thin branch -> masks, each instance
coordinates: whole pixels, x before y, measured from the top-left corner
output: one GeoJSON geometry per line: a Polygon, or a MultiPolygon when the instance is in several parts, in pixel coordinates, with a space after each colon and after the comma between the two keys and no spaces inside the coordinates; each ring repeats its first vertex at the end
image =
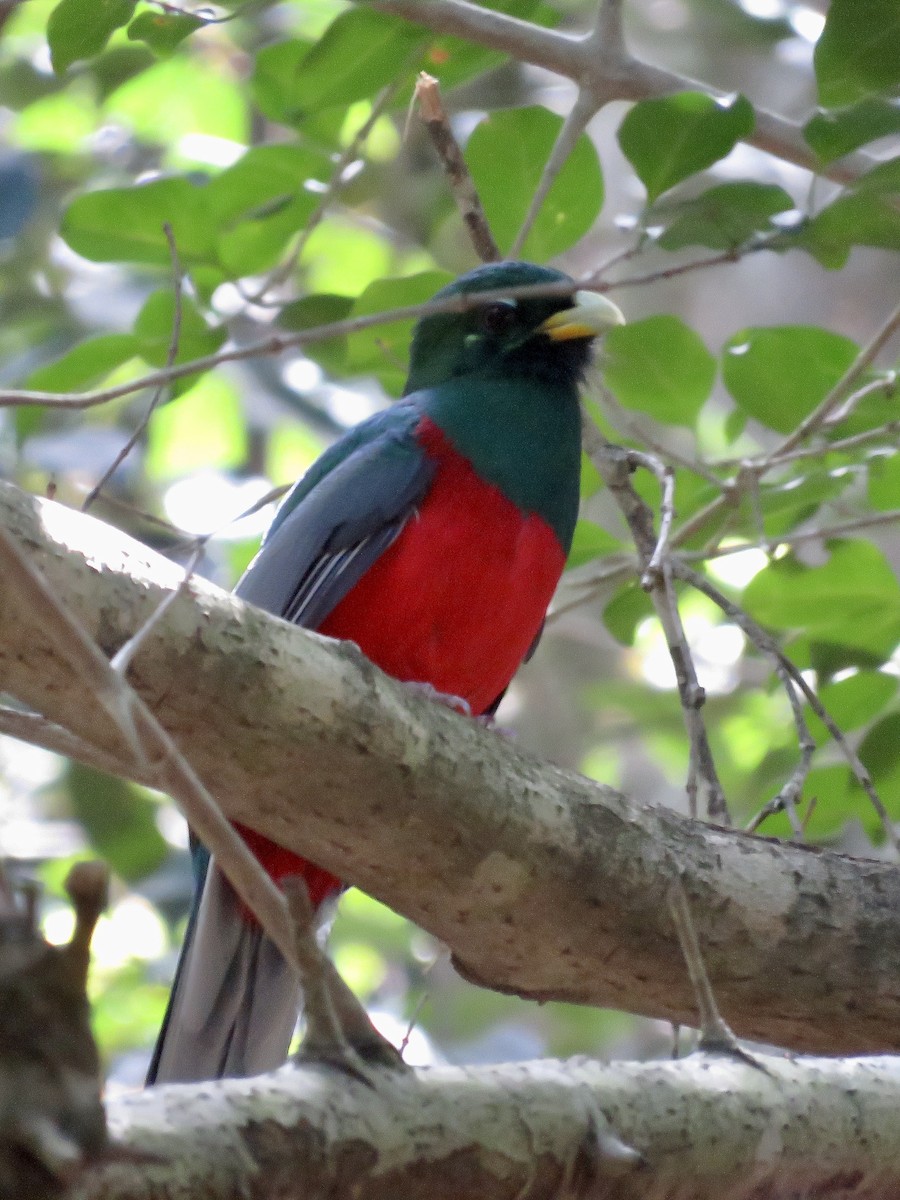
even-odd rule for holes
{"type": "MultiPolygon", "coordinates": [[[[460,0],[358,0],[362,4],[401,17],[440,33],[450,34],[502,52],[518,60],[540,66],[574,81],[580,89],[589,89],[606,99],[635,100],[698,89],[719,97],[724,94],[708,85],[635,59],[622,47],[598,42],[596,28],[583,37],[571,36],[460,0]]],[[[806,142],[801,126],[755,106],[755,127],[743,141],[780,158],[843,183],[852,182],[876,163],[868,157],[857,153],[823,166],[806,142]]]]}
{"type": "Polygon", "coordinates": [[[675,513],[674,500],[674,471],[654,456],[635,450],[627,450],[631,464],[641,466],[655,475],[660,485],[661,492],[659,532],[650,558],[647,562],[640,582],[643,589],[649,591],[654,585],[656,576],[662,569],[663,562],[668,552],[668,544],[675,513]]]}
{"type": "Polygon", "coordinates": [[[162,602],[131,638],[126,641],[110,660],[110,665],[119,677],[124,679],[130,664],[135,656],[145,644],[150,635],[177,600],[188,591],[196,567],[205,550],[206,539],[201,539],[200,544],[196,546],[186,567],[182,581],[176,589],[167,595],[162,602]]]}
{"type": "Polygon", "coordinates": [[[699,941],[680,873],[676,873],[669,891],[668,905],[697,1002],[700,1021],[700,1035],[698,1050],[705,1053],[724,1053],[760,1069],[765,1069],[754,1057],[742,1049],[734,1033],[722,1017],[704,964],[699,941]]]}
{"type": "MultiPolygon", "coordinates": [[[[794,664],[784,653],[776,641],[741,608],[732,602],[702,575],[675,556],[671,561],[674,574],[708,597],[746,634],[748,638],[774,662],[780,679],[788,678],[791,684],[788,694],[797,721],[797,710],[790,692],[795,688],[803,694],[812,709],[840,748],[860,785],[866,793],[881,822],[888,844],[900,855],[900,840],[869,773],[814,691],[794,664]]],[[[806,759],[813,752],[808,748],[812,740],[804,719],[802,727],[798,722],[801,744],[801,764],[784,787],[792,792],[791,799],[796,799],[802,787],[802,768],[806,759]]]]}
{"type": "MultiPolygon", "coordinates": [[[[790,435],[762,459],[750,460],[748,465],[758,480],[766,473],[786,454],[790,453],[811,433],[815,432],[831,414],[852,392],[860,377],[900,326],[900,305],[863,348],[853,363],[814,412],[790,435]]],[[[681,546],[739,502],[740,494],[739,477],[723,484],[724,493],[707,504],[682,525],[673,538],[673,545],[681,546]]]]}
{"type": "MultiPolygon", "coordinates": [[[[733,264],[750,254],[770,249],[768,242],[762,239],[757,242],[737,249],[725,251],[716,255],[656,270],[640,275],[625,278],[603,284],[602,291],[610,291],[626,287],[648,286],[678,277],[682,275],[723,265],[733,264]]],[[[585,285],[589,287],[598,285],[602,282],[591,277],[585,285]]]]}
{"type": "MultiPolygon", "coordinates": [[[[179,259],[172,226],[166,221],[162,227],[169,247],[173,277],[173,289],[174,303],[172,329],[164,367],[169,370],[174,364],[178,353],[183,315],[183,295],[184,273],[179,259]]],[[[88,493],[82,505],[82,511],[87,512],[117,469],[123,463],[145,431],[155,410],[159,404],[166,389],[166,384],[160,384],[154,392],[142,418],[108,468],[88,493]]]]}
{"type": "Polygon", "coordinates": [[[793,450],[821,427],[836,409],[845,402],[862,376],[883,348],[900,329],[900,304],[898,304],[883,325],[860,352],[851,366],[818,406],[774,451],[772,457],[776,458],[793,450]]]}
{"type": "MultiPolygon", "coordinates": [[[[768,455],[765,459],[767,469],[810,458],[821,459],[832,453],[841,453],[874,443],[894,439],[891,443],[892,448],[900,431],[900,419],[863,432],[830,442],[823,442],[814,446],[797,448],[785,454],[768,455]]],[[[891,371],[892,378],[873,381],[850,399],[862,399],[864,394],[869,395],[882,391],[890,398],[897,382],[891,371]]],[[[742,458],[722,459],[710,464],[711,468],[727,470],[753,465],[754,459],[742,458]]],[[[823,431],[836,426],[839,422],[828,421],[822,426],[823,431]]]]}
{"type": "Polygon", "coordinates": [[[589,123],[599,110],[600,104],[592,93],[580,89],[575,101],[566,117],[531,198],[527,212],[510,250],[509,257],[514,259],[518,257],[548,194],[589,123]]]}
{"type": "Polygon", "coordinates": [[[167,368],[162,368],[135,379],[113,386],[89,391],[68,393],[9,389],[0,391],[0,407],[45,406],[51,408],[86,409],[150,387],[154,387],[209,370],[225,363],[277,355],[316,341],[343,336],[389,323],[449,312],[463,313],[495,300],[544,296],[566,296],[572,293],[572,284],[564,282],[549,282],[481,292],[474,295],[458,294],[441,299],[344,319],[296,332],[273,335],[245,346],[227,349],[167,368]]]}
{"type": "Polygon", "coordinates": [[[248,303],[258,305],[263,304],[269,291],[290,278],[312,234],[322,221],[346,182],[344,174],[360,153],[364,144],[375,125],[393,101],[401,87],[402,77],[398,69],[398,78],[383,89],[374,100],[369,114],[335,162],[330,178],[317,204],[300,233],[294,246],[284,261],[274,268],[255,293],[244,297],[248,303]]]}
{"type": "Polygon", "coordinates": [[[0,705],[0,734],[15,738],[93,767],[106,773],[135,779],[148,786],[158,786],[160,782],[152,767],[142,776],[135,774],[136,765],[132,756],[120,757],[93,745],[39,714],[0,705]]]}
{"type": "MultiPolygon", "coordinates": [[[[648,457],[608,443],[587,413],[583,413],[582,423],[584,448],[620,507],[629,526],[640,559],[643,576],[642,583],[651,599],[665,637],[673,665],[689,740],[689,767],[686,788],[691,816],[696,816],[698,784],[701,780],[706,791],[708,816],[712,819],[729,823],[728,808],[712,755],[701,711],[705,701],[705,691],[699,683],[680,615],[673,582],[670,558],[664,554],[665,542],[653,532],[652,514],[631,485],[630,474],[635,465],[646,465],[648,457]]],[[[665,473],[665,467],[659,463],[659,472],[665,473]]]]}
{"type": "Polygon", "coordinates": [[[158,769],[168,791],[181,806],[192,828],[213,854],[238,895],[246,903],[289,962],[295,962],[295,952],[283,896],[223,814],[177,746],[136,693],[121,678],[78,622],[63,608],[46,581],[29,562],[5,529],[0,528],[0,561],[5,579],[13,584],[12,594],[32,615],[40,614],[42,627],[75,672],[113,720],[123,740],[133,752],[141,773],[150,763],[158,769]]]}
{"type": "Polygon", "coordinates": [[[472,241],[476,253],[482,262],[498,262],[504,257],[495,241],[475,185],[453,131],[442,101],[438,80],[423,71],[419,75],[415,90],[415,98],[419,104],[421,116],[444,170],[454,200],[472,241]]]}
{"type": "Polygon", "coordinates": [[[398,1052],[375,1028],[356,996],[343,980],[332,962],[319,946],[315,934],[315,915],[304,880],[296,875],[285,880],[283,885],[293,930],[296,960],[303,992],[306,1031],[295,1061],[328,1062],[369,1084],[371,1077],[366,1064],[371,1063],[397,1070],[406,1069],[398,1052]]]}
{"type": "MultiPolygon", "coordinates": [[[[900,522],[900,508],[879,513],[873,513],[824,526],[779,536],[771,540],[774,546],[793,546],[807,542],[825,540],[838,537],[864,529],[893,525],[900,522]]],[[[703,562],[745,552],[750,549],[762,548],[758,542],[742,542],[726,546],[720,546],[712,550],[703,550],[682,552],[680,558],[686,562],[703,562]]]]}

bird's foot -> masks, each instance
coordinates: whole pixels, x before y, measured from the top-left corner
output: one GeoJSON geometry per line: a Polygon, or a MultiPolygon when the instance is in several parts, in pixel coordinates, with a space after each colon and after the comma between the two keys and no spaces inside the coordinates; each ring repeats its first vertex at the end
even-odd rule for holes
{"type": "Polygon", "coordinates": [[[440,691],[428,682],[404,681],[404,686],[420,697],[442,705],[468,717],[472,716],[471,706],[465,698],[440,691]]]}

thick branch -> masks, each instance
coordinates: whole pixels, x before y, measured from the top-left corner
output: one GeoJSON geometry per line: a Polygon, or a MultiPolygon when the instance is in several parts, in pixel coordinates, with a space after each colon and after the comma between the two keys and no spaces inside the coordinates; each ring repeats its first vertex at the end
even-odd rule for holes
{"type": "MultiPolygon", "coordinates": [[[[598,107],[613,99],[632,100],[663,96],[687,89],[722,94],[708,85],[633,58],[621,44],[600,45],[592,33],[581,38],[552,30],[461,0],[357,0],[382,12],[390,13],[443,34],[451,34],[511,55],[515,58],[565,76],[596,98],[598,107]]],[[[797,124],[756,106],[755,128],[744,141],[777,157],[840,182],[851,182],[874,164],[863,155],[849,155],[824,167],[818,162],[797,124]]]]}
{"type": "MultiPolygon", "coordinates": [[[[696,1018],[694,998],[666,907],[671,861],[680,867],[709,975],[725,1018],[743,1036],[829,1053],[900,1048],[900,925],[900,873],[895,867],[705,826],[662,808],[640,806],[581,777],[537,763],[477,724],[413,696],[375,669],[353,647],[304,633],[198,581],[173,603],[132,665],[129,679],[228,814],[323,864],[403,912],[449,944],[463,973],[479,982],[527,996],[613,1006],[689,1024],[696,1018]]],[[[0,485],[0,521],[39,566],[57,595],[108,655],[114,653],[181,582],[181,569],[93,519],[0,485]]],[[[78,737],[116,755],[122,745],[35,617],[10,600],[7,581],[0,579],[0,679],[6,691],[78,737]]]]}
{"type": "Polygon", "coordinates": [[[857,1062],[764,1057],[765,1071],[732,1059],[699,1055],[676,1062],[602,1064],[588,1060],[539,1062],[473,1069],[443,1067],[412,1073],[380,1072],[374,1088],[340,1073],[289,1068],[259,1079],[161,1088],[110,1102],[111,1125],[132,1153],[160,1156],[158,1161],[114,1164],[91,1172],[71,1200],[230,1200],[241,1195],[263,1200],[302,1200],[314,1196],[353,1196],[360,1200],[430,1200],[456,1196],[495,1200],[548,1197],[618,1200],[756,1200],[798,1196],[880,1198],[896,1194],[900,1185],[900,1148],[896,1134],[900,1081],[897,1059],[878,1058],[857,1062]]]}

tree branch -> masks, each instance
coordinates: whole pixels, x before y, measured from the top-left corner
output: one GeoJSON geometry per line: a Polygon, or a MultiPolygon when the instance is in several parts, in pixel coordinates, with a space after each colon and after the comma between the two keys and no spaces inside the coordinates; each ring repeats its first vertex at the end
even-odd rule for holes
{"type": "MultiPolygon", "coordinates": [[[[706,965],[723,1014],[738,1035],[828,1053],[900,1049],[900,925],[900,874],[896,867],[707,826],[655,806],[644,807],[572,773],[538,763],[479,725],[414,696],[376,669],[351,644],[331,642],[258,611],[198,579],[176,600],[130,667],[129,681],[230,817],[241,821],[369,891],[446,942],[466,977],[522,996],[613,1006],[690,1025],[697,1009],[666,911],[670,861],[679,863],[706,965]]],[[[181,583],[183,570],[94,519],[0,484],[0,522],[46,577],[54,594],[109,657],[181,583]]],[[[13,601],[8,579],[0,579],[0,680],[18,701],[101,749],[120,753],[120,741],[86,700],[85,688],[35,614],[13,601]]]]}
{"type": "Polygon", "coordinates": [[[881,1200],[900,1189],[900,1145],[896,1136],[896,1115],[900,1101],[900,1070],[896,1059],[876,1058],[855,1062],[758,1056],[764,1071],[731,1058],[699,1054],[674,1062],[600,1064],[591,1060],[534,1062],[479,1068],[436,1067],[414,1073],[379,1072],[374,1088],[338,1072],[293,1068],[256,1079],[163,1087],[110,1101],[110,1122],[127,1152],[144,1157],[139,1168],[116,1162],[90,1171],[70,1200],[232,1200],[239,1195],[264,1200],[305,1200],[312,1196],[353,1196],[361,1200],[432,1200],[436,1197],[477,1196],[483,1200],[537,1197],[619,1200],[753,1200],[808,1196],[881,1200]]]}
{"type": "MultiPolygon", "coordinates": [[[[442,34],[449,34],[507,53],[522,62],[540,66],[572,80],[595,98],[595,109],[612,99],[633,100],[662,96],[685,90],[700,90],[716,96],[724,94],[706,84],[633,58],[619,41],[598,39],[597,29],[582,37],[564,34],[461,0],[356,0],[380,11],[398,16],[442,34]]],[[[782,159],[842,183],[852,182],[876,163],[861,154],[849,155],[823,167],[805,140],[800,126],[754,105],[756,116],[754,129],[744,140],[749,144],[782,159]]],[[[597,25],[602,35],[605,24],[597,25]]]]}

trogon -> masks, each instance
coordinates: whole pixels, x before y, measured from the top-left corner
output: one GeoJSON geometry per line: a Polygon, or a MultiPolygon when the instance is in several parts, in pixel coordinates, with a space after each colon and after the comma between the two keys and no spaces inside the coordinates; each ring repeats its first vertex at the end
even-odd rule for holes
{"type": "MultiPolygon", "coordinates": [[[[349,431],[325,452],[284,499],[258,553],[235,590],[242,599],[301,626],[356,643],[375,664],[397,679],[464,701],[472,715],[490,714],[536,641],[571,545],[578,512],[581,447],[578,392],[595,337],[624,320],[618,308],[601,295],[577,290],[571,278],[557,271],[519,261],[478,267],[437,293],[436,299],[466,298],[461,310],[424,316],[414,330],[405,398],[349,431]],[[503,290],[539,285],[572,286],[564,294],[502,298],[503,290]],[[502,293],[479,303],[481,292],[502,293]]],[[[299,1012],[296,975],[238,900],[215,863],[202,855],[199,891],[147,1082],[253,1075],[283,1063],[299,1012]]],[[[248,829],[241,830],[260,861],[276,880],[302,874],[316,908],[341,889],[341,880],[248,829]]]]}

